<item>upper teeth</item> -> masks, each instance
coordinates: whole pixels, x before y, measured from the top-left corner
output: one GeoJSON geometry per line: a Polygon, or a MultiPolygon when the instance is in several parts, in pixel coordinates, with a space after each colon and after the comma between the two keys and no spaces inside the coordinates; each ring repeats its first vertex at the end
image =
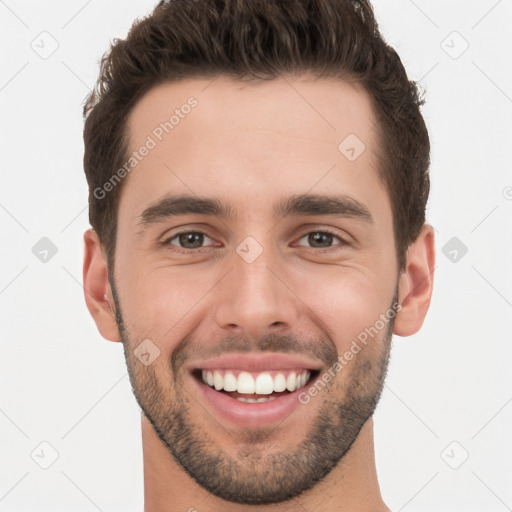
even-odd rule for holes
{"type": "Polygon", "coordinates": [[[209,385],[215,387],[216,390],[235,391],[245,394],[270,394],[273,392],[281,392],[287,390],[291,392],[304,386],[308,382],[310,375],[310,371],[306,370],[300,372],[290,371],[251,373],[244,371],[218,370],[208,370],[202,369],[202,380],[209,385]]]}

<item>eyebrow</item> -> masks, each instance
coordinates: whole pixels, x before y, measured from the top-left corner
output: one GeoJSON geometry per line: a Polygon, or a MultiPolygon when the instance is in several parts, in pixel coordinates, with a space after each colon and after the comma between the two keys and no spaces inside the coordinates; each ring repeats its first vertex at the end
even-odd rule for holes
{"type": "MultiPolygon", "coordinates": [[[[280,200],[274,207],[274,216],[282,218],[290,216],[316,216],[320,215],[336,217],[357,219],[370,224],[374,224],[370,211],[365,205],[350,196],[307,194],[301,194],[280,200]]],[[[213,216],[228,219],[236,218],[236,212],[232,206],[216,198],[185,195],[172,195],[167,196],[145,209],[139,217],[138,225],[145,227],[165,220],[172,217],[190,214],[213,216]]]]}

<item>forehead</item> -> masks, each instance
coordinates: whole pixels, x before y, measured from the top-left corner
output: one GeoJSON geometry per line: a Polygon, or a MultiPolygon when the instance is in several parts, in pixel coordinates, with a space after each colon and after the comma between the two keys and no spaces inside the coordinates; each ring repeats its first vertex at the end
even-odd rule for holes
{"type": "Polygon", "coordinates": [[[162,83],[152,88],[136,103],[127,122],[131,147],[143,142],[142,136],[153,133],[157,139],[171,133],[176,141],[185,138],[190,139],[191,130],[198,136],[213,138],[222,138],[226,129],[232,132],[232,139],[236,137],[235,129],[256,131],[272,130],[276,132],[281,131],[290,138],[333,144],[349,130],[367,143],[373,142],[375,117],[368,94],[358,86],[339,80],[318,79],[308,75],[300,75],[294,78],[278,78],[271,80],[246,83],[222,76],[216,78],[190,79],[162,83]],[[172,128],[168,133],[163,126],[163,133],[159,134],[158,126],[169,121],[172,128]],[[196,133],[199,127],[204,127],[206,132],[196,133]],[[192,118],[193,122],[183,123],[188,118],[192,118]]]}
{"type": "Polygon", "coordinates": [[[342,185],[340,192],[355,195],[362,185],[367,189],[363,195],[369,196],[382,186],[377,171],[379,146],[374,128],[375,117],[369,96],[362,90],[343,81],[322,79],[302,75],[295,78],[281,78],[249,84],[223,77],[165,82],[149,90],[134,107],[127,121],[130,155],[143,153],[129,173],[120,204],[145,207],[152,201],[171,192],[203,196],[230,197],[243,209],[258,198],[258,208],[270,207],[271,196],[302,194],[313,189],[316,193],[331,192],[342,185]]]}

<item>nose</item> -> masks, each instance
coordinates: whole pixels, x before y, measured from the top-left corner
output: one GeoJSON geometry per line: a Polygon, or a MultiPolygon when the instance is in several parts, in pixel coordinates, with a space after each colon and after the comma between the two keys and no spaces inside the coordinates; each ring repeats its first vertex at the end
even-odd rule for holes
{"type": "Polygon", "coordinates": [[[233,267],[221,284],[221,289],[216,297],[218,301],[215,313],[215,319],[218,326],[230,334],[255,338],[271,333],[289,331],[298,319],[300,302],[287,283],[287,276],[283,268],[283,262],[279,262],[270,249],[265,249],[255,261],[248,262],[235,253],[232,260],[233,267]]]}

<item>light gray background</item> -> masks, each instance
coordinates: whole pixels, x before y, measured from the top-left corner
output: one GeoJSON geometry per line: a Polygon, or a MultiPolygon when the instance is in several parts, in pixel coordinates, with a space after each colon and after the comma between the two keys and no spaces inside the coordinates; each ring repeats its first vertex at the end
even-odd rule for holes
{"type": "MultiPolygon", "coordinates": [[[[102,340],[85,306],[82,287],[82,235],[87,226],[87,189],[82,167],[82,102],[97,77],[99,59],[114,37],[124,37],[133,20],[148,13],[155,3],[149,0],[101,1],[0,1],[0,40],[3,55],[0,72],[1,143],[0,231],[2,235],[0,274],[0,511],[141,511],[144,501],[139,409],[131,392],[121,345],[102,340]],[[42,237],[49,237],[58,251],[44,263],[31,250],[42,237]],[[54,449],[59,457],[46,469],[40,467],[51,463],[54,449]],[[52,56],[44,54],[59,44],[52,56]]],[[[512,398],[510,321],[512,317],[512,180],[510,146],[512,131],[511,0],[374,0],[376,14],[385,37],[398,51],[411,78],[426,86],[427,103],[423,110],[432,142],[431,191],[427,220],[436,228],[438,251],[433,302],[423,329],[410,338],[395,337],[387,385],[375,416],[377,468],[384,498],[393,511],[512,511],[512,398]],[[457,246],[446,245],[454,236],[469,249],[464,256],[457,246]]]]}

